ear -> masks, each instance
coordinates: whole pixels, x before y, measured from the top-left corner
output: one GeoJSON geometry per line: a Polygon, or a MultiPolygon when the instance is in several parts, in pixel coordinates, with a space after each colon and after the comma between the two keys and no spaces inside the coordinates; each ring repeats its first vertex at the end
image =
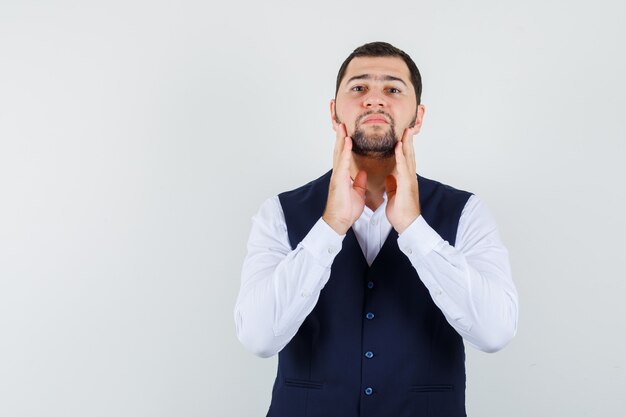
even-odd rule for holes
{"type": "Polygon", "coordinates": [[[335,115],[335,99],[331,99],[330,102],[330,112],[332,127],[335,132],[337,132],[337,130],[339,127],[339,123],[336,122],[335,115]]]}
{"type": "Polygon", "coordinates": [[[409,129],[409,133],[410,135],[414,135],[418,134],[421,128],[422,123],[425,111],[425,109],[424,105],[420,104],[421,105],[418,105],[416,117],[414,121],[414,126],[410,128],[409,129]]]}

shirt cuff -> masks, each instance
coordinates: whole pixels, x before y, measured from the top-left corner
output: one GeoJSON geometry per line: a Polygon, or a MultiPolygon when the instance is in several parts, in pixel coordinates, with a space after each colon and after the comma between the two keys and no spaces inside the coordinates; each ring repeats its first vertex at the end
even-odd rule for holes
{"type": "Polygon", "coordinates": [[[432,228],[428,224],[421,214],[398,236],[398,245],[402,252],[408,256],[417,253],[424,256],[431,251],[443,241],[440,235],[432,228]]]}
{"type": "Polygon", "coordinates": [[[322,266],[329,268],[342,247],[342,242],[346,235],[340,235],[336,232],[320,217],[301,243],[304,249],[308,251],[322,266]]]}

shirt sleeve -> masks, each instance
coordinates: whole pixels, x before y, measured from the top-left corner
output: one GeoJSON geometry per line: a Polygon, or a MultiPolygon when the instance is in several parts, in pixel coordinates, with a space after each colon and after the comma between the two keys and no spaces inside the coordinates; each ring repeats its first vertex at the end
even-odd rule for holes
{"type": "Polygon", "coordinates": [[[501,240],[493,216],[485,204],[474,194],[468,200],[463,210],[458,226],[455,247],[443,240],[435,230],[431,228],[421,215],[398,237],[398,245],[410,260],[430,293],[435,304],[440,308],[449,324],[471,345],[484,352],[495,352],[505,346],[514,336],[517,330],[518,306],[517,292],[512,279],[508,252],[501,240]]]}
{"type": "Polygon", "coordinates": [[[247,251],[242,270],[240,289],[235,306],[234,313],[237,337],[245,347],[260,357],[270,357],[279,352],[294,336],[302,323],[315,306],[319,298],[320,292],[330,277],[330,267],[335,257],[341,248],[344,235],[338,235],[321,217],[315,224],[304,239],[292,250],[288,237],[284,214],[279,200],[276,196],[264,202],[252,220],[252,227],[247,246],[247,251]]]}

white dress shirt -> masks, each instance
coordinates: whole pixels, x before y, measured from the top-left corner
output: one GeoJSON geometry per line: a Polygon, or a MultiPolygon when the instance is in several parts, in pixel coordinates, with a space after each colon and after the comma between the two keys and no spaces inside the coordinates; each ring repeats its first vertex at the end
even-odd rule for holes
{"type": "MultiPolygon", "coordinates": [[[[407,256],[449,324],[471,345],[485,352],[495,352],[507,344],[516,333],[518,312],[517,292],[512,280],[508,252],[501,241],[491,212],[477,196],[473,195],[467,201],[460,218],[454,247],[442,239],[438,233],[430,227],[421,215],[398,237],[398,247],[407,256]]],[[[265,201],[252,220],[252,227],[242,271],[241,286],[234,310],[237,336],[245,347],[261,357],[274,356],[294,337],[300,326],[316,305],[320,292],[330,277],[332,262],[341,248],[344,235],[337,234],[321,217],[293,251],[288,238],[285,220],[279,198],[275,196],[265,201]]],[[[352,228],[368,263],[372,264],[392,228],[385,214],[387,198],[385,193],[383,203],[374,212],[367,207],[352,228]]]]}

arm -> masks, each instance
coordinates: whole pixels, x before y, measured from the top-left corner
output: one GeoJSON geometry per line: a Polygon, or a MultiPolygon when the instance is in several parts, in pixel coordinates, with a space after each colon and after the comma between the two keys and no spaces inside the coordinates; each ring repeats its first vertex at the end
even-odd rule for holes
{"type": "Polygon", "coordinates": [[[242,268],[241,285],[234,311],[237,336],[241,343],[249,350],[261,357],[270,357],[279,352],[294,336],[302,323],[316,305],[321,290],[329,279],[331,265],[336,255],[340,251],[343,238],[334,231],[321,219],[316,223],[307,235],[293,251],[290,245],[283,213],[278,197],[273,197],[265,202],[252,220],[252,228],[247,247],[248,251],[242,268]]]}
{"type": "Polygon", "coordinates": [[[467,202],[460,219],[457,234],[455,248],[447,243],[430,227],[421,215],[398,237],[398,245],[410,260],[428,289],[436,305],[440,308],[447,320],[468,343],[485,352],[495,352],[505,346],[515,334],[517,328],[518,302],[516,289],[512,280],[508,252],[501,241],[492,215],[484,203],[476,196],[472,196],[467,202]]]}
{"type": "Polygon", "coordinates": [[[355,163],[351,152],[352,143],[343,124],[335,124],[336,138],[333,160],[333,170],[330,181],[328,198],[324,213],[301,242],[291,251],[283,212],[277,197],[267,201],[253,219],[253,225],[248,245],[248,252],[243,265],[241,286],[234,312],[237,336],[244,346],[259,356],[268,357],[277,353],[293,338],[302,323],[316,305],[320,292],[330,277],[330,267],[341,246],[345,233],[362,213],[365,203],[366,173],[360,170],[352,181],[349,168],[355,163]]]}

